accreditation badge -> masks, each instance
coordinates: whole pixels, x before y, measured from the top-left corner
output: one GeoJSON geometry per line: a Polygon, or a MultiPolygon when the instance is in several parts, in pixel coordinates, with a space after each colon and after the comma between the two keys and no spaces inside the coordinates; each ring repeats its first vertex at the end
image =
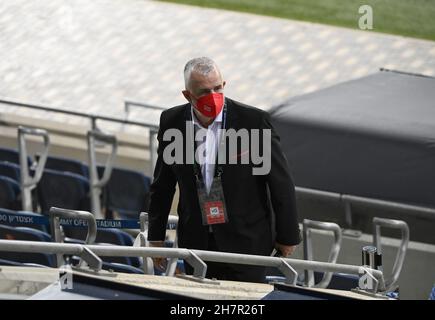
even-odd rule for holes
{"type": "Polygon", "coordinates": [[[208,195],[204,184],[202,180],[197,180],[197,190],[199,202],[201,209],[203,225],[208,225],[219,224],[228,222],[228,217],[226,211],[224,195],[222,185],[221,176],[216,176],[218,177],[214,177],[209,194],[208,195]]]}

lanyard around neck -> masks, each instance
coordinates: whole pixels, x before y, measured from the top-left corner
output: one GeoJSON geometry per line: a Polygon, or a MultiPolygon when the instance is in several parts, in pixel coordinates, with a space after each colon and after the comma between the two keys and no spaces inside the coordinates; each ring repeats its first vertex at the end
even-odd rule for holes
{"type": "MultiPolygon", "coordinates": [[[[219,150],[224,147],[224,140],[225,138],[223,134],[222,134],[220,138],[220,141],[217,154],[216,156],[215,165],[215,176],[217,175],[219,178],[223,172],[223,167],[222,165],[218,163],[218,158],[219,150]]],[[[193,167],[194,175],[198,181],[201,181],[203,177],[201,173],[200,166],[197,162],[195,156],[195,149],[196,149],[194,146],[193,151],[193,162],[194,160],[193,167]]],[[[225,129],[226,123],[226,118],[227,106],[225,102],[224,105],[222,113],[221,132],[225,129]]],[[[190,114],[191,126],[192,130],[193,144],[195,146],[195,133],[193,121],[193,111],[194,113],[193,109],[190,114]]]]}

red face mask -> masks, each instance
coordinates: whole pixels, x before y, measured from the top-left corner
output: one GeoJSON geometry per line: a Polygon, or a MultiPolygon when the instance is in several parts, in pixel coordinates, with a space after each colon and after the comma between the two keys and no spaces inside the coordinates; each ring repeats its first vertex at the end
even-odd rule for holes
{"type": "Polygon", "coordinates": [[[195,108],[203,115],[210,118],[214,118],[221,112],[223,105],[224,100],[223,93],[210,93],[199,98],[197,101],[195,108]]]}

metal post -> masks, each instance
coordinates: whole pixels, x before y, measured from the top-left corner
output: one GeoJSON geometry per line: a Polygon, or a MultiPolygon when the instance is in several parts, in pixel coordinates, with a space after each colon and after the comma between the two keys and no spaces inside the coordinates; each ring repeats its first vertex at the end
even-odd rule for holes
{"type": "Polygon", "coordinates": [[[29,211],[33,211],[31,190],[35,188],[42,176],[46,161],[48,156],[49,146],[49,137],[47,131],[42,129],[30,128],[19,126],[18,131],[19,158],[20,162],[20,172],[21,170],[20,178],[21,186],[22,206],[22,210],[29,211]],[[41,136],[43,137],[44,149],[37,163],[34,176],[31,177],[28,164],[28,156],[25,137],[26,135],[41,136]]]}
{"type": "MultiPolygon", "coordinates": [[[[70,219],[78,219],[86,221],[88,226],[88,231],[87,236],[85,242],[87,244],[93,244],[96,238],[97,233],[97,229],[95,217],[90,213],[85,211],[81,211],[73,210],[51,207],[49,211],[50,218],[51,232],[54,241],[58,243],[63,243],[63,238],[61,234],[60,223],[59,218],[70,219]]],[[[56,256],[57,260],[57,268],[64,264],[63,255],[59,254],[56,256]]]]}
{"type": "MultiPolygon", "coordinates": [[[[141,231],[139,235],[139,242],[141,246],[147,246],[148,224],[148,213],[144,212],[141,212],[140,217],[140,227],[141,231]]],[[[177,267],[178,257],[169,259],[165,273],[168,276],[174,276],[177,267]]],[[[168,224],[175,225],[175,229],[177,228],[179,217],[174,215],[169,215],[168,220],[168,224]]],[[[145,266],[145,259],[144,261],[144,266],[146,269],[146,273],[150,274],[150,261],[147,261],[147,265],[145,266]]],[[[178,238],[176,233],[173,248],[178,248],[178,238]]]]}
{"type": "Polygon", "coordinates": [[[88,131],[87,137],[88,143],[89,175],[90,173],[90,189],[92,213],[99,219],[104,218],[101,211],[101,206],[100,197],[102,192],[102,188],[106,185],[110,178],[111,173],[113,168],[113,163],[116,155],[117,149],[117,141],[115,136],[106,134],[96,131],[88,131]],[[103,178],[102,176],[101,181],[98,176],[97,163],[95,148],[96,141],[104,142],[111,145],[112,148],[111,153],[107,159],[104,169],[103,178]]]}
{"type": "Polygon", "coordinates": [[[401,231],[401,242],[399,247],[397,253],[392,272],[391,278],[385,279],[386,291],[393,291],[397,288],[397,284],[400,274],[405,258],[409,242],[409,228],[406,222],[401,220],[386,219],[382,218],[375,217],[373,220],[374,235],[373,237],[374,245],[377,249],[379,254],[382,252],[381,237],[380,228],[383,227],[398,229],[401,231]]]}
{"type": "MultiPolygon", "coordinates": [[[[328,259],[328,263],[336,263],[341,247],[342,237],[341,228],[335,223],[315,221],[304,219],[303,223],[304,237],[304,259],[309,261],[313,260],[312,246],[312,242],[310,229],[314,229],[330,231],[334,232],[334,242],[331,249],[328,259]]],[[[305,270],[305,283],[308,287],[312,287],[327,288],[331,280],[333,273],[324,273],[324,274],[320,282],[317,284],[314,283],[314,275],[313,271],[305,270]]]]}

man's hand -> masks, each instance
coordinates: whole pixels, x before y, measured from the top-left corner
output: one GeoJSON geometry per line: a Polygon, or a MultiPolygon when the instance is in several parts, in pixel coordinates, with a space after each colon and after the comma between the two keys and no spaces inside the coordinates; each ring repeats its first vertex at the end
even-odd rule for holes
{"type": "MultiPolygon", "coordinates": [[[[166,272],[167,266],[167,259],[165,258],[153,258],[153,263],[155,268],[156,268],[161,272],[163,273],[166,272]]],[[[149,241],[149,246],[152,247],[164,247],[164,241],[149,241]]],[[[184,274],[177,266],[175,272],[176,275],[180,274],[184,274]]]]}
{"type": "Polygon", "coordinates": [[[283,257],[287,257],[291,255],[295,250],[297,247],[297,245],[291,245],[293,246],[285,245],[281,244],[277,242],[275,242],[275,248],[280,251],[283,257]]]}
{"type": "MultiPolygon", "coordinates": [[[[154,265],[154,267],[160,271],[161,272],[166,272],[167,262],[166,258],[156,257],[158,258],[152,258],[154,265]]],[[[152,247],[164,247],[164,241],[149,241],[149,246],[152,247]]]]}

